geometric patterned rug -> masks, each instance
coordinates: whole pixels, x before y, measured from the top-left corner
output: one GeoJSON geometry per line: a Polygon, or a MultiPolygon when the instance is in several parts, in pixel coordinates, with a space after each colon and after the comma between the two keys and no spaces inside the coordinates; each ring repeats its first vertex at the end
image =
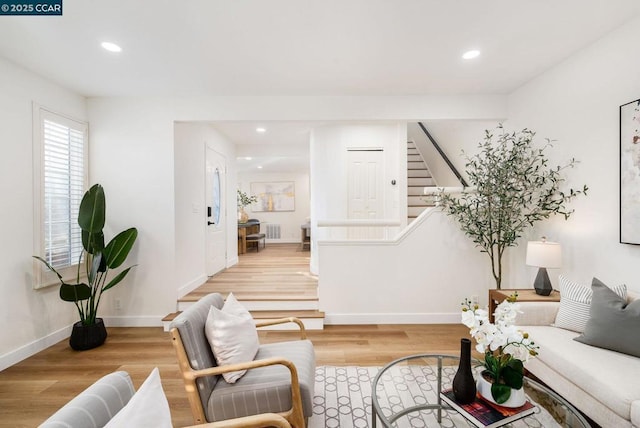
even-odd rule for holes
{"type": "Polygon", "coordinates": [[[381,367],[346,367],[318,366],[316,370],[315,396],[313,402],[313,415],[309,420],[309,428],[366,428],[370,426],[372,408],[371,403],[371,388],[372,382],[381,367]]]}
{"type": "MultiPolygon", "coordinates": [[[[381,367],[348,367],[318,366],[316,370],[315,389],[313,404],[313,415],[309,420],[308,428],[369,428],[371,424],[372,409],[371,384],[381,367]]],[[[433,367],[425,366],[403,366],[391,368],[381,380],[384,385],[384,396],[379,396],[378,401],[384,413],[397,412],[415,403],[416,397],[435,402],[437,398],[435,381],[436,375],[433,367]]],[[[424,410],[417,413],[413,413],[393,426],[401,428],[440,427],[473,427],[455,411],[443,411],[441,423],[437,422],[435,410],[424,410]]],[[[536,427],[547,428],[560,426],[549,415],[538,414],[536,418],[526,418],[513,423],[513,427],[536,427]]],[[[448,387],[458,367],[443,367],[443,387],[448,387]]]]}

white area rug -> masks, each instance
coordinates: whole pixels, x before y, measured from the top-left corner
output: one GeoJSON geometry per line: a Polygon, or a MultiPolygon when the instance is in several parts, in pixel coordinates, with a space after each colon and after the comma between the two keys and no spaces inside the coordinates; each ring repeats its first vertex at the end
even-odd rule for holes
{"type": "MultiPolygon", "coordinates": [[[[380,367],[343,367],[321,366],[316,368],[315,396],[313,402],[313,415],[309,420],[309,428],[371,428],[372,405],[371,385],[380,367]]],[[[431,403],[437,402],[436,387],[436,373],[433,367],[426,366],[398,366],[391,369],[380,381],[386,385],[378,390],[378,399],[384,413],[396,412],[425,400],[431,403]]],[[[441,423],[437,422],[436,410],[426,410],[413,413],[401,419],[394,426],[399,428],[440,427],[474,427],[454,411],[443,411],[441,423]]],[[[513,427],[526,427],[547,428],[560,426],[547,414],[520,420],[512,424],[513,427]]],[[[444,367],[443,372],[443,387],[449,386],[457,367],[444,367]]],[[[384,427],[378,420],[378,427],[384,427]]]]}

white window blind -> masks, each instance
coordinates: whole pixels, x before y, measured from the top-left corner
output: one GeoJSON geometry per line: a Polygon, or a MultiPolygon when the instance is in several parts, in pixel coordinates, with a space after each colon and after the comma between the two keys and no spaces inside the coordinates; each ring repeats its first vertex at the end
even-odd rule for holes
{"type": "Polygon", "coordinates": [[[44,118],[43,125],[44,167],[43,173],[44,185],[44,195],[43,218],[44,258],[55,268],[70,266],[77,263],[82,252],[81,230],[77,222],[79,207],[84,191],[84,130],[73,129],[67,126],[44,118]]]}
{"type": "MultiPolygon", "coordinates": [[[[77,273],[76,268],[83,250],[81,231],[77,222],[80,202],[87,187],[88,165],[87,140],[88,128],[87,124],[51,112],[34,104],[34,254],[43,258],[60,272],[65,280],[73,279],[77,273]]],[[[34,265],[34,286],[38,288],[57,283],[57,279],[43,264],[36,261],[34,265]]]]}

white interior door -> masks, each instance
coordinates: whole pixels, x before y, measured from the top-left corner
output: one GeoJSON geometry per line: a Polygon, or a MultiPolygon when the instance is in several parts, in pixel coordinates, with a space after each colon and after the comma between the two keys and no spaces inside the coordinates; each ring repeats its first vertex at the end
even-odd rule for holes
{"type": "MultiPolygon", "coordinates": [[[[384,153],[382,149],[370,149],[366,150],[348,150],[348,172],[349,176],[348,189],[348,219],[379,219],[384,217],[383,194],[382,190],[383,176],[383,157],[384,153]]],[[[382,238],[383,234],[382,228],[351,227],[348,233],[349,239],[373,239],[382,238]]]]}
{"type": "Polygon", "coordinates": [[[220,154],[206,146],[206,194],[205,198],[206,204],[206,272],[209,277],[225,268],[226,264],[226,250],[227,246],[226,225],[226,205],[225,201],[226,193],[226,167],[225,158],[220,154]]]}

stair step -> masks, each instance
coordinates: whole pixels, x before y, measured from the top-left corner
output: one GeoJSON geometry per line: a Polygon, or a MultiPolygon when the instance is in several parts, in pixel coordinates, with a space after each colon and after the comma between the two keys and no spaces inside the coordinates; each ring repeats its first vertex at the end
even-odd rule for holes
{"type": "Polygon", "coordinates": [[[174,320],[182,311],[178,311],[178,312],[171,313],[164,317],[162,320],[163,324],[165,322],[170,322],[174,320]]]}
{"type": "Polygon", "coordinates": [[[430,178],[432,177],[429,171],[425,169],[410,169],[408,168],[407,174],[408,178],[430,178]]]}
{"type": "Polygon", "coordinates": [[[408,187],[435,187],[435,181],[430,177],[412,177],[408,178],[408,187]]]}
{"type": "Polygon", "coordinates": [[[272,311],[251,311],[253,318],[262,320],[269,319],[274,319],[290,317],[294,317],[302,319],[307,318],[324,318],[325,316],[324,312],[316,310],[292,311],[281,311],[276,310],[272,311]]]}
{"type": "Polygon", "coordinates": [[[426,197],[420,194],[421,195],[409,195],[407,199],[408,206],[429,206],[434,204],[431,200],[425,200],[426,197]]]}
{"type": "MultiPolygon", "coordinates": [[[[249,311],[280,310],[294,311],[297,310],[317,310],[319,306],[318,298],[310,299],[263,299],[256,297],[252,297],[250,300],[237,298],[249,311]]],[[[184,310],[195,303],[194,301],[178,301],[178,310],[184,310]]]]}
{"type": "Polygon", "coordinates": [[[425,188],[432,189],[436,189],[438,188],[434,185],[411,185],[407,186],[407,192],[408,196],[424,196],[424,194],[425,188]]]}
{"type": "MultiPolygon", "coordinates": [[[[300,319],[308,330],[322,330],[325,316],[324,312],[316,310],[297,310],[293,311],[279,310],[267,310],[263,311],[249,311],[255,320],[267,320],[292,317],[300,319]]],[[[298,330],[297,325],[290,323],[281,325],[262,327],[260,329],[269,330],[298,330]]],[[[178,311],[167,315],[162,319],[164,331],[169,331],[169,325],[182,311],[178,311]]]]}
{"type": "Polygon", "coordinates": [[[408,209],[407,213],[408,217],[416,217],[420,215],[424,210],[428,208],[433,207],[433,205],[431,206],[420,206],[416,207],[412,206],[409,206],[408,209]]]}

